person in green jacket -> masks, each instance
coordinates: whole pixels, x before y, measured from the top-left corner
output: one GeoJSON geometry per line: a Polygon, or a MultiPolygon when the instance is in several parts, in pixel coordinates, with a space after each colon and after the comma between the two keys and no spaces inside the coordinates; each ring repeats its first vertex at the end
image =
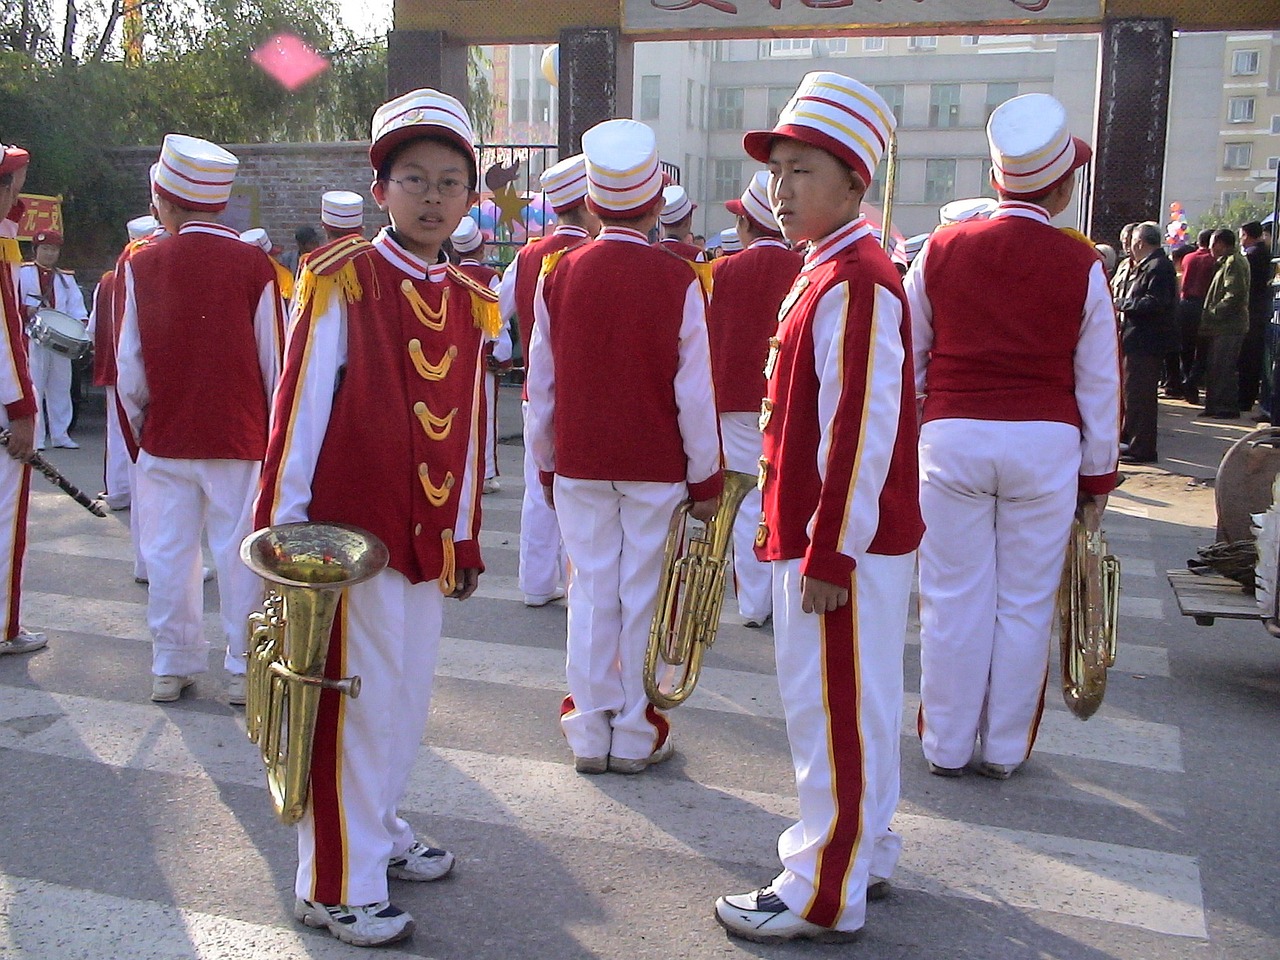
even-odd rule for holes
{"type": "Polygon", "coordinates": [[[1210,250],[1218,264],[1206,295],[1199,334],[1208,341],[1204,416],[1216,419],[1238,419],[1241,411],[1239,405],[1238,357],[1249,323],[1250,272],[1248,263],[1238,250],[1236,235],[1231,229],[1218,229],[1212,236],[1210,250]]]}

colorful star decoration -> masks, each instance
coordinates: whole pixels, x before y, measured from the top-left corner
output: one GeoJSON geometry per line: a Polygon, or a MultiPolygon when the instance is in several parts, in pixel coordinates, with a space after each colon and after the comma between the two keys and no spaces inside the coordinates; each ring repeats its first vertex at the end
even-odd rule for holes
{"type": "Polygon", "coordinates": [[[329,61],[318,53],[296,35],[281,33],[270,38],[252,52],[251,59],[270,76],[292,93],[330,67],[329,61]]]}
{"type": "Polygon", "coordinates": [[[499,223],[510,229],[516,224],[521,222],[524,209],[532,202],[516,193],[511,183],[509,183],[504,185],[493,194],[493,202],[500,212],[499,223]]]}

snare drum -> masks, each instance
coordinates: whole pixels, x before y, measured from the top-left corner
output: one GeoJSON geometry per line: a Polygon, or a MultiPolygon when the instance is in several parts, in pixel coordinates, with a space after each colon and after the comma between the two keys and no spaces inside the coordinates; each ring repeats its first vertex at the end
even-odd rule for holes
{"type": "Polygon", "coordinates": [[[44,347],[71,360],[79,359],[87,353],[92,345],[85,325],[72,317],[51,308],[40,308],[28,323],[27,331],[30,338],[44,347]]]}

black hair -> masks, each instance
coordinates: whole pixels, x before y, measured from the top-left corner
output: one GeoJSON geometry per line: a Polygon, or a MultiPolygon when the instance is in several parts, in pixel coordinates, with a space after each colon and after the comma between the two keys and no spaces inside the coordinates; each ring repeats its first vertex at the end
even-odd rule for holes
{"type": "Polygon", "coordinates": [[[1247,237],[1254,239],[1260,238],[1263,232],[1263,225],[1258,221],[1251,221],[1244,224],[1240,227],[1241,234],[1247,237]]]}
{"type": "Polygon", "coordinates": [[[1203,248],[1207,248],[1210,244],[1212,239],[1213,233],[1213,229],[1203,229],[1197,236],[1197,245],[1203,248]]]}
{"type": "Polygon", "coordinates": [[[308,225],[304,225],[297,228],[294,233],[294,237],[295,243],[299,245],[316,244],[320,242],[321,238],[319,233],[314,226],[308,225]]]}
{"type": "Polygon", "coordinates": [[[1227,228],[1222,228],[1213,232],[1212,237],[1212,242],[1216,243],[1220,243],[1232,249],[1236,248],[1237,239],[1234,231],[1227,228]]]}

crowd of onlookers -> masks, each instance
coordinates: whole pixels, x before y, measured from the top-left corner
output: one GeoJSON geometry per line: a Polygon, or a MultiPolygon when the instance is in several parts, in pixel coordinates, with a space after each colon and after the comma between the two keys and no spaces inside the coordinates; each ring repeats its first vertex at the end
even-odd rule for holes
{"type": "Polygon", "coordinates": [[[1111,290],[1121,326],[1125,411],[1122,432],[1122,463],[1151,463],[1157,460],[1157,413],[1159,396],[1203,406],[1202,416],[1233,421],[1252,414],[1255,422],[1271,422],[1273,397],[1280,393],[1275,377],[1280,371],[1280,328],[1271,323],[1274,307],[1271,223],[1247,222],[1237,232],[1227,228],[1200,231],[1195,245],[1185,244],[1166,252],[1159,224],[1151,221],[1126,225],[1120,233],[1120,254],[1105,244],[1099,247],[1111,278],[1111,290]]]}

